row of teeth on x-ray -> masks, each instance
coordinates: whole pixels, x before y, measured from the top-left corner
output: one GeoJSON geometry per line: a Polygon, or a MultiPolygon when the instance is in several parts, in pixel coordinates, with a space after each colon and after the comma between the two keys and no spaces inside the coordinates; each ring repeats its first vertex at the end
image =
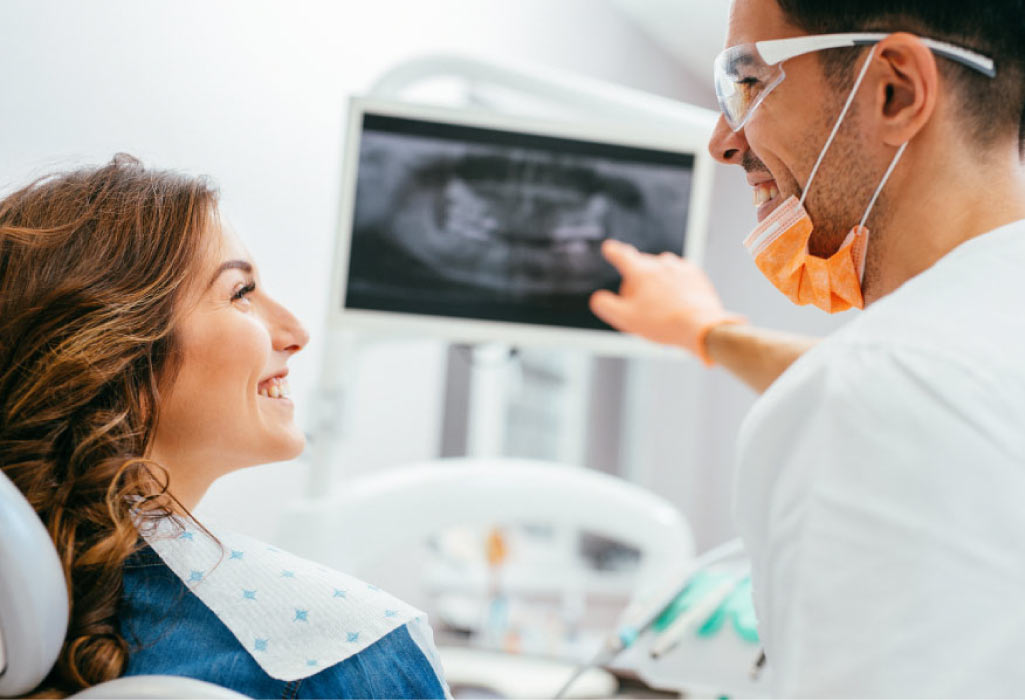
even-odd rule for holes
{"type": "Polygon", "coordinates": [[[411,175],[388,233],[414,256],[445,279],[515,294],[586,293],[616,277],[601,257],[598,245],[607,237],[636,240],[642,224],[643,194],[628,180],[601,175],[592,168],[555,162],[551,159],[471,156],[456,160],[442,159],[421,166],[411,175]]]}

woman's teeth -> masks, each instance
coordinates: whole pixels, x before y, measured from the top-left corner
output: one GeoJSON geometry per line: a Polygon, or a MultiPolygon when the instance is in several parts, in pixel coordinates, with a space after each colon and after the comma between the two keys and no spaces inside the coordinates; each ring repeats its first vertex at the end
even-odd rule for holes
{"type": "Polygon", "coordinates": [[[780,194],[775,182],[771,182],[761,183],[755,186],[753,199],[755,206],[759,206],[769,201],[780,194]]]}
{"type": "Polygon", "coordinates": [[[270,398],[288,398],[291,396],[290,387],[286,379],[282,378],[274,378],[264,383],[258,390],[259,395],[270,398]]]}

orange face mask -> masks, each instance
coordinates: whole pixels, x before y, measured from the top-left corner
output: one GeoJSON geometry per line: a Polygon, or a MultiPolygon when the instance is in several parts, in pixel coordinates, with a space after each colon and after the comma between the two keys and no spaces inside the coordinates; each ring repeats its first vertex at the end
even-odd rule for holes
{"type": "Polygon", "coordinates": [[[769,280],[795,304],[804,305],[811,303],[829,313],[844,311],[852,307],[862,309],[864,305],[861,290],[865,254],[869,233],[867,228],[860,226],[853,228],[838,251],[827,259],[808,253],[808,243],[813,227],[810,217],[796,197],[791,196],[779,206],[749,235],[744,244],[755,260],[756,265],[769,280]]]}
{"type": "Polygon", "coordinates": [[[852,307],[862,309],[864,305],[861,287],[869,235],[865,223],[877,198],[908,144],[901,145],[871,199],[860,223],[852,228],[837,252],[826,259],[809,253],[808,243],[814,226],[804,206],[804,201],[817,171],[845,116],[863,79],[874,53],[873,47],[830,134],[813,168],[800,199],[790,196],[756,227],[744,241],[744,245],[755,260],[756,265],[769,280],[794,303],[800,305],[812,304],[829,313],[844,311],[852,307]]]}

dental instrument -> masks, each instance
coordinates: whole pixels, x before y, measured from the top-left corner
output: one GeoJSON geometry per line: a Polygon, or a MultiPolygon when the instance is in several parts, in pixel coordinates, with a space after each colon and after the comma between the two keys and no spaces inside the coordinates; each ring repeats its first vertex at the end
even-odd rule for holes
{"type": "MultiPolygon", "coordinates": [[[[610,663],[623,651],[632,646],[641,635],[661,621],[663,616],[686,590],[694,574],[704,568],[742,553],[744,544],[738,539],[734,539],[716,547],[690,561],[666,583],[658,587],[649,595],[642,595],[622,613],[614,632],[607,637],[602,647],[590,660],[579,666],[554,696],[556,700],[563,698],[578,678],[591,668],[604,666],[610,663]]],[[[736,583],[735,579],[731,584],[730,591],[736,583]]],[[[723,602],[721,597],[716,604],[723,602]]]]}
{"type": "Polygon", "coordinates": [[[733,592],[741,579],[730,577],[717,585],[694,606],[681,614],[659,633],[649,652],[652,658],[658,658],[670,651],[680,642],[684,635],[696,622],[701,621],[713,614],[716,610],[733,592]]]}

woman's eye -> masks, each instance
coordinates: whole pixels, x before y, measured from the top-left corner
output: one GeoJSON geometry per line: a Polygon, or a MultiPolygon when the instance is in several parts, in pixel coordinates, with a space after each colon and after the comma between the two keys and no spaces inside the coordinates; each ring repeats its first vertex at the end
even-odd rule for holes
{"type": "Polygon", "coordinates": [[[255,290],[256,286],[254,282],[250,282],[236,290],[232,296],[232,301],[245,300],[248,294],[249,294],[255,290]]]}

